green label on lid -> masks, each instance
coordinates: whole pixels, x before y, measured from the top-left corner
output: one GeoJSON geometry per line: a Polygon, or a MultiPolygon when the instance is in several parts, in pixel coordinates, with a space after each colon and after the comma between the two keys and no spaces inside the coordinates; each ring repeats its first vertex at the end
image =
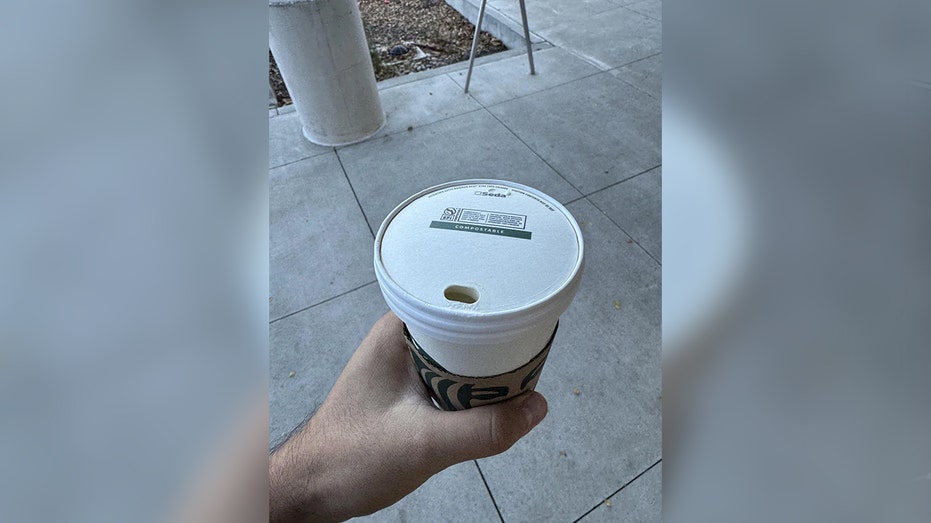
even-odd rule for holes
{"type": "Polygon", "coordinates": [[[531,239],[532,233],[529,231],[517,230],[506,228],[456,222],[432,221],[429,228],[443,229],[477,233],[512,237],[526,239],[531,239]]]}

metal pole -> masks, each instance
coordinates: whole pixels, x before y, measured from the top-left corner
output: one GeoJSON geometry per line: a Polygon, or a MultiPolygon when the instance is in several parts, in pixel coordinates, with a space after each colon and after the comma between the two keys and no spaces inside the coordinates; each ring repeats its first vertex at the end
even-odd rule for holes
{"type": "Polygon", "coordinates": [[[524,33],[526,44],[531,75],[535,75],[535,71],[532,53],[528,22],[525,4],[525,0],[519,0],[521,12],[524,33]]]}
{"type": "Polygon", "coordinates": [[[475,31],[472,44],[467,75],[464,92],[468,93],[471,75],[472,73],[473,65],[477,49],[480,30],[485,11],[487,0],[482,0],[477,21],[475,27],[475,31]]]}

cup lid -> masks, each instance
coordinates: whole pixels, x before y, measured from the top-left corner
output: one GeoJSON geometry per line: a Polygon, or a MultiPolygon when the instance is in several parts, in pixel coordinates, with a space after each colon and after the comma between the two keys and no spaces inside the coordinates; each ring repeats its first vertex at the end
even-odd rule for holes
{"type": "Polygon", "coordinates": [[[375,271],[388,304],[405,322],[428,323],[420,328],[473,334],[494,325],[513,330],[538,322],[541,317],[558,317],[568,306],[578,286],[583,264],[583,240],[578,224],[569,212],[556,200],[533,188],[507,181],[482,179],[450,182],[427,189],[409,198],[392,211],[381,225],[375,240],[375,271]]]}

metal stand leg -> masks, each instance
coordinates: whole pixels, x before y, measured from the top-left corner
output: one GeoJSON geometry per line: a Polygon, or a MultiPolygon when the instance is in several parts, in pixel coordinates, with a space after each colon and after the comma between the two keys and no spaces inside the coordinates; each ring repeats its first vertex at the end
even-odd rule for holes
{"type": "Polygon", "coordinates": [[[530,36],[525,4],[525,0],[519,0],[524,33],[526,44],[531,75],[535,75],[535,71],[532,53],[530,36]]]}
{"type": "MultiPolygon", "coordinates": [[[[482,0],[477,21],[475,27],[475,31],[471,48],[467,75],[464,92],[468,93],[471,76],[478,43],[479,35],[485,11],[487,0],[482,0]]],[[[523,7],[523,0],[521,0],[521,4],[523,7]]],[[[525,31],[526,29],[526,23],[525,25],[525,31]]],[[[529,44],[529,38],[528,40],[528,46],[529,44]]]]}

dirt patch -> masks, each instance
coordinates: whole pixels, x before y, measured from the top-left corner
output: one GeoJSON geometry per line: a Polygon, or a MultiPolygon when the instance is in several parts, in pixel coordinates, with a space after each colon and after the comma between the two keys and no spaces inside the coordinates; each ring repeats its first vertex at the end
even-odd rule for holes
{"type": "MultiPolygon", "coordinates": [[[[468,59],[471,47],[474,25],[442,0],[359,0],[359,5],[377,81],[460,62],[468,59]]],[[[269,53],[269,76],[279,107],[290,104],[291,100],[271,53],[269,53]]],[[[483,30],[480,35],[477,56],[482,56],[507,49],[502,42],[483,30]]]]}

